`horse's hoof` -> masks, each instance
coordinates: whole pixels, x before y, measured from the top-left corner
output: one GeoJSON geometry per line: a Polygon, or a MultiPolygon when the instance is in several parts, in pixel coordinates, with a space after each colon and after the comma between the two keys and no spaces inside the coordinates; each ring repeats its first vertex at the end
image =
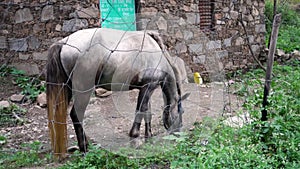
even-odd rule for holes
{"type": "Polygon", "coordinates": [[[134,138],[140,137],[139,136],[139,132],[133,131],[132,130],[129,134],[129,137],[134,138]]]}
{"type": "Polygon", "coordinates": [[[146,140],[148,138],[150,138],[154,135],[150,132],[145,132],[145,136],[146,140]]]}
{"type": "Polygon", "coordinates": [[[69,153],[73,153],[77,150],[79,150],[79,147],[77,146],[72,146],[68,148],[67,151],[69,153]]]}
{"type": "Polygon", "coordinates": [[[140,130],[140,125],[142,124],[135,122],[132,127],[129,133],[129,136],[133,138],[135,138],[139,137],[140,132],[139,128],[140,130]]]}

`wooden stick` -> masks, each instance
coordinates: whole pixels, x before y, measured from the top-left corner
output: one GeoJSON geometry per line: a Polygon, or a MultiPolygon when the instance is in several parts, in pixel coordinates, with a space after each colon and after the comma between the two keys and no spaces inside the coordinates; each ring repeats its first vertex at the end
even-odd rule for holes
{"type": "MultiPolygon", "coordinates": [[[[275,15],[277,14],[277,0],[273,0],[273,16],[272,17],[274,18],[272,18],[274,22],[275,15]]],[[[270,47],[271,37],[270,35],[268,45],[267,47],[269,48],[270,47]]]]}
{"type": "Polygon", "coordinates": [[[263,121],[267,121],[267,112],[266,107],[268,104],[268,95],[269,95],[271,79],[273,66],[275,49],[276,49],[277,38],[278,36],[278,32],[281,20],[281,14],[276,14],[273,21],[271,37],[270,42],[269,52],[268,55],[267,68],[266,73],[264,90],[263,101],[262,105],[263,107],[261,119],[263,121]]]}

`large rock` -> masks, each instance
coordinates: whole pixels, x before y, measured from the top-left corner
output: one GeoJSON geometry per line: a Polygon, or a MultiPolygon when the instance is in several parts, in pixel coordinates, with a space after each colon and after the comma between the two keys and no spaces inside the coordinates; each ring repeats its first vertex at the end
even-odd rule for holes
{"type": "Polygon", "coordinates": [[[63,24],[62,31],[67,32],[74,32],[83,28],[87,28],[88,26],[88,21],[85,19],[70,19],[72,20],[67,20],[63,22],[63,24]]]}
{"type": "Polygon", "coordinates": [[[222,57],[222,59],[228,57],[228,55],[229,55],[227,50],[219,50],[221,51],[216,51],[216,54],[220,60],[222,57]]]}
{"type": "Polygon", "coordinates": [[[230,47],[232,42],[232,38],[230,37],[231,38],[224,39],[224,46],[226,47],[230,47]]]}
{"type": "Polygon", "coordinates": [[[79,18],[97,18],[99,14],[99,9],[98,9],[94,7],[88,7],[90,8],[85,8],[79,9],[77,10],[77,14],[79,18]]]}
{"type": "Polygon", "coordinates": [[[159,30],[165,30],[166,31],[168,27],[167,21],[162,17],[160,17],[157,22],[158,23],[156,23],[159,30]]]}
{"type": "Polygon", "coordinates": [[[8,48],[7,38],[4,36],[0,36],[0,49],[4,49],[8,48]]]}
{"type": "Polygon", "coordinates": [[[19,39],[14,38],[10,38],[9,41],[9,46],[10,50],[14,51],[23,52],[28,50],[28,47],[27,38],[17,38],[19,39]]]}
{"type": "Polygon", "coordinates": [[[33,59],[36,60],[40,60],[47,61],[48,57],[48,51],[43,51],[45,52],[34,52],[33,55],[33,59]]]}
{"type": "Polygon", "coordinates": [[[215,49],[220,49],[221,47],[221,41],[219,40],[215,41],[210,41],[206,44],[206,48],[210,50],[215,49]]]}
{"type": "Polygon", "coordinates": [[[40,40],[36,37],[35,36],[31,36],[28,41],[29,48],[32,49],[39,49],[39,48],[41,44],[40,40]]]}
{"type": "Polygon", "coordinates": [[[28,60],[29,59],[31,55],[29,54],[24,54],[20,52],[19,55],[19,59],[24,60],[28,60]]]}
{"type": "Polygon", "coordinates": [[[31,12],[29,8],[22,8],[24,9],[19,9],[15,14],[15,21],[16,23],[20,23],[28,21],[32,21],[33,19],[33,14],[32,16],[31,12]]]}
{"type": "Polygon", "coordinates": [[[176,53],[180,54],[183,53],[187,52],[187,47],[185,43],[177,43],[175,46],[176,53]]]}
{"type": "Polygon", "coordinates": [[[265,24],[257,24],[259,25],[255,25],[255,32],[258,33],[265,33],[266,31],[266,29],[265,24]]]}
{"type": "Polygon", "coordinates": [[[54,14],[53,6],[52,5],[48,5],[44,7],[42,11],[41,17],[41,21],[46,21],[50,20],[55,19],[54,14]]]}
{"type": "Polygon", "coordinates": [[[16,69],[25,71],[25,74],[30,76],[33,75],[39,75],[40,73],[40,71],[37,65],[38,64],[22,63],[15,63],[17,64],[13,64],[13,65],[16,69]]]}
{"type": "Polygon", "coordinates": [[[200,44],[190,44],[188,45],[190,53],[191,52],[197,54],[199,54],[203,52],[203,44],[199,43],[200,44]]]}
{"type": "Polygon", "coordinates": [[[280,56],[278,57],[282,57],[286,54],[285,53],[284,51],[280,49],[276,49],[276,55],[280,56]]]}
{"type": "Polygon", "coordinates": [[[193,56],[193,62],[197,64],[200,63],[201,64],[205,64],[206,56],[204,55],[200,55],[198,56],[193,56]]]}
{"type": "Polygon", "coordinates": [[[185,41],[192,39],[194,36],[192,31],[184,30],[183,32],[183,36],[184,40],[187,40],[185,41]]]}
{"type": "Polygon", "coordinates": [[[196,25],[200,23],[200,17],[199,13],[186,13],[186,19],[187,17],[186,21],[187,23],[192,25],[196,25]]]}
{"type": "Polygon", "coordinates": [[[296,50],[294,50],[291,54],[292,57],[298,59],[300,59],[300,51],[296,50]]]}

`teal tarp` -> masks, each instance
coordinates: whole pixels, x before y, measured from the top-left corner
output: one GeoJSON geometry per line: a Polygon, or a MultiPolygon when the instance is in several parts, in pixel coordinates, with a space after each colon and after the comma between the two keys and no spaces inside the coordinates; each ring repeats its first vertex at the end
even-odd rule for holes
{"type": "Polygon", "coordinates": [[[109,28],[123,30],[128,31],[126,30],[134,31],[136,30],[136,26],[135,5],[135,1],[133,0],[100,0],[101,23],[101,26],[105,28],[109,28]]]}

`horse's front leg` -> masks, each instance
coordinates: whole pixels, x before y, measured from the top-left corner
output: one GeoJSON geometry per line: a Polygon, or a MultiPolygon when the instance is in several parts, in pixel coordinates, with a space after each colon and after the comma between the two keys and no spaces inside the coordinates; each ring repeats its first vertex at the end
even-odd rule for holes
{"type": "Polygon", "coordinates": [[[151,120],[152,116],[150,111],[149,110],[149,101],[152,94],[155,88],[155,86],[150,84],[146,86],[145,85],[142,89],[141,87],[138,98],[136,111],[135,118],[133,125],[130,131],[129,136],[134,138],[139,137],[140,131],[140,127],[142,119],[144,118],[146,124],[145,129],[145,137],[150,137],[152,136],[151,131],[151,120]]]}
{"type": "Polygon", "coordinates": [[[129,134],[129,136],[134,138],[139,137],[140,131],[141,122],[144,117],[145,123],[145,137],[147,138],[152,137],[151,127],[151,123],[152,115],[150,111],[145,111],[147,112],[137,112],[135,116],[135,120],[129,134]]]}
{"type": "Polygon", "coordinates": [[[151,125],[152,116],[151,109],[151,105],[149,101],[148,107],[148,111],[144,113],[146,114],[144,115],[145,125],[145,138],[153,137],[152,136],[151,125]]]}
{"type": "Polygon", "coordinates": [[[144,114],[142,112],[136,111],[135,117],[131,130],[130,129],[129,135],[130,137],[135,138],[139,137],[140,131],[141,122],[143,118],[144,114]]]}

